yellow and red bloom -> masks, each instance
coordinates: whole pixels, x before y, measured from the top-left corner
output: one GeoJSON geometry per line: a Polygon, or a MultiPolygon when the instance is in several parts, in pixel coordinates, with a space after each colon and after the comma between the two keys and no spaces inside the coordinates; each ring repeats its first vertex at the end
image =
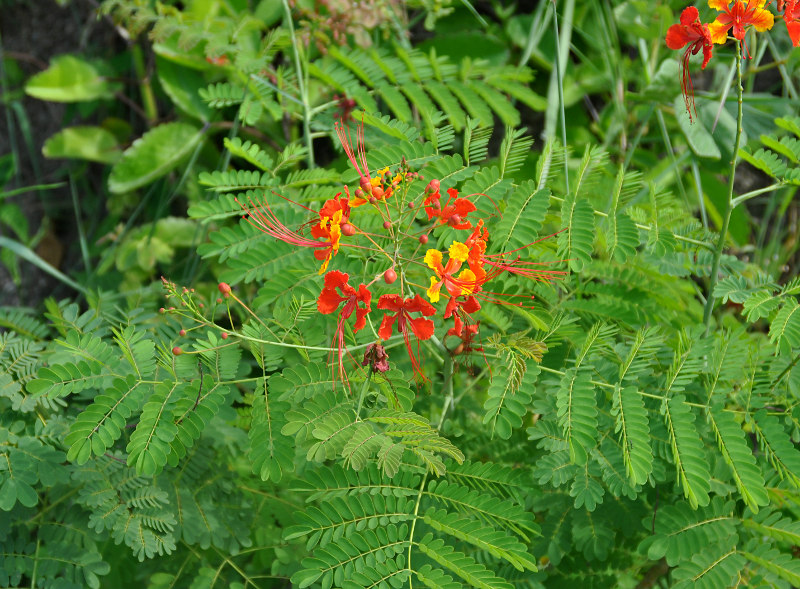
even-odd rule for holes
{"type": "Polygon", "coordinates": [[[448,199],[444,206],[441,205],[441,196],[438,190],[428,195],[424,202],[425,210],[429,220],[437,216],[440,225],[448,224],[455,229],[468,229],[472,228],[472,224],[466,218],[468,214],[476,210],[475,205],[467,199],[458,197],[458,191],[453,188],[447,189],[448,199]]]}
{"type": "Polygon", "coordinates": [[[681,86],[687,110],[691,118],[692,109],[696,112],[694,106],[694,99],[693,86],[689,70],[690,56],[698,54],[702,49],[703,55],[703,61],[701,69],[705,68],[712,56],[712,42],[709,25],[700,22],[698,10],[694,7],[688,7],[681,13],[680,24],[671,25],[666,34],[666,43],[669,48],[675,50],[686,48],[682,58],[682,73],[681,86]]]}
{"type": "Polygon", "coordinates": [[[326,240],[328,247],[314,251],[315,257],[323,262],[318,274],[323,274],[326,270],[331,259],[339,250],[342,233],[342,226],[348,222],[350,210],[349,199],[341,198],[336,198],[326,201],[319,213],[320,221],[312,227],[311,232],[314,237],[326,240]]]}
{"type": "Polygon", "coordinates": [[[439,250],[433,249],[427,250],[424,260],[427,266],[437,272],[437,277],[431,277],[431,282],[426,294],[431,302],[439,302],[441,287],[445,288],[451,297],[472,294],[476,289],[476,274],[470,269],[464,269],[458,276],[454,274],[460,270],[462,263],[468,260],[469,248],[462,242],[453,242],[449,249],[449,258],[446,265],[442,266],[443,254],[439,250]]]}
{"type": "Polygon", "coordinates": [[[728,31],[732,29],[733,37],[740,41],[744,41],[747,26],[753,26],[757,31],[761,32],[771,29],[774,23],[774,17],[772,13],[764,8],[767,0],[747,0],[746,4],[743,0],[736,0],[732,3],[726,0],[709,0],[708,4],[712,8],[722,12],[713,23],[708,25],[712,42],[716,44],[724,44],[727,39],[728,31]]]}
{"type": "Polygon", "coordinates": [[[797,0],[788,0],[786,3],[786,8],[783,17],[785,23],[791,40],[794,47],[800,46],[800,2],[797,0]]]}

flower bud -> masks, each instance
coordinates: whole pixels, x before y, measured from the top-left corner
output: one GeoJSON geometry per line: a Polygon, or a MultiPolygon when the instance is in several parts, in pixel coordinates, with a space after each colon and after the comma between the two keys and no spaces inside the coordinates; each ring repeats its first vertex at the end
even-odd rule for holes
{"type": "Polygon", "coordinates": [[[222,332],[221,337],[224,340],[228,338],[228,333],[226,332],[222,332]]]}
{"type": "Polygon", "coordinates": [[[373,196],[371,196],[368,201],[369,203],[374,205],[375,204],[377,203],[377,198],[376,198],[373,196]]]}
{"type": "Polygon", "coordinates": [[[369,179],[365,177],[362,177],[360,181],[360,186],[363,191],[368,194],[372,191],[372,187],[371,183],[369,179]]]}
{"type": "Polygon", "coordinates": [[[185,329],[181,329],[179,332],[180,337],[181,336],[185,336],[186,335],[186,331],[185,329]]]}
{"type": "Polygon", "coordinates": [[[424,245],[428,243],[429,239],[428,235],[422,234],[418,239],[420,244],[424,245]]]}
{"type": "Polygon", "coordinates": [[[454,214],[449,218],[448,223],[452,226],[459,225],[462,221],[461,216],[457,214],[454,214]]]}
{"type": "Polygon", "coordinates": [[[176,346],[177,347],[173,347],[172,351],[173,355],[178,356],[182,354],[184,352],[183,351],[180,347],[176,346]]]}
{"type": "Polygon", "coordinates": [[[219,291],[226,297],[230,295],[232,288],[231,290],[231,286],[224,282],[220,282],[218,286],[219,291]]]}
{"type": "Polygon", "coordinates": [[[167,310],[163,307],[162,306],[159,310],[160,315],[161,314],[164,314],[166,311],[167,310]]]}
{"type": "Polygon", "coordinates": [[[379,199],[383,197],[384,195],[384,189],[379,186],[377,186],[372,188],[372,193],[375,198],[379,199]]]}
{"type": "Polygon", "coordinates": [[[440,185],[440,181],[436,179],[432,179],[429,183],[426,188],[426,192],[432,193],[437,192],[439,191],[440,185]]]}
{"type": "Polygon", "coordinates": [[[341,230],[342,234],[349,237],[355,235],[356,231],[355,227],[348,223],[346,223],[341,225],[341,230]]]}
{"type": "Polygon", "coordinates": [[[387,230],[391,228],[392,225],[390,221],[384,221],[383,224],[383,228],[387,230]]]}
{"type": "Polygon", "coordinates": [[[383,273],[384,280],[387,284],[391,284],[395,282],[397,278],[397,274],[393,268],[389,268],[383,273]]]}

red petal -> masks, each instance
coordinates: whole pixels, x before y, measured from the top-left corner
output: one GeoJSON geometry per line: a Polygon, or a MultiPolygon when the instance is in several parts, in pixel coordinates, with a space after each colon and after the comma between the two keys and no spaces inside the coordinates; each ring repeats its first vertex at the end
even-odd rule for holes
{"type": "Polygon", "coordinates": [[[473,296],[469,296],[466,300],[461,307],[466,313],[471,314],[476,312],[480,310],[481,306],[477,299],[473,296]]]}
{"type": "Polygon", "coordinates": [[[363,283],[359,285],[358,292],[356,296],[357,300],[365,304],[368,308],[371,304],[371,293],[363,283]]]}
{"type": "Polygon", "coordinates": [[[693,23],[699,19],[699,12],[697,8],[691,6],[684,9],[681,15],[680,20],[681,24],[685,25],[689,25],[693,23]]]}
{"type": "Polygon", "coordinates": [[[377,309],[388,310],[397,312],[403,309],[403,298],[396,294],[386,294],[380,296],[378,300],[377,309]]]}
{"type": "Polygon", "coordinates": [[[427,340],[434,334],[434,324],[432,320],[421,317],[409,320],[413,332],[416,337],[421,340],[427,340]]]}
{"type": "Polygon", "coordinates": [[[432,315],[436,313],[436,309],[432,305],[417,294],[413,299],[406,299],[404,306],[405,310],[410,313],[415,312],[419,312],[426,316],[432,315]]]}
{"type": "Polygon", "coordinates": [[[325,276],[324,280],[325,288],[329,288],[342,287],[347,284],[349,279],[349,275],[340,271],[336,270],[330,270],[325,276]]]}
{"type": "MultiPolygon", "coordinates": [[[[379,337],[384,340],[387,340],[391,337],[393,329],[392,329],[394,324],[397,317],[396,315],[384,315],[380,326],[378,332],[379,337]]],[[[383,295],[386,296],[393,296],[391,295],[383,295]]]]}
{"type": "Polygon", "coordinates": [[[794,47],[800,46],[800,22],[790,22],[786,24],[789,35],[794,47]]]}
{"type": "Polygon", "coordinates": [[[359,331],[365,327],[366,321],[366,315],[370,312],[370,308],[356,308],[356,321],[353,328],[354,333],[359,331]]]}
{"type": "Polygon", "coordinates": [[[318,298],[317,305],[319,312],[323,314],[330,314],[335,312],[338,308],[340,304],[344,299],[337,294],[335,289],[326,287],[327,288],[323,288],[318,298]]]}
{"type": "Polygon", "coordinates": [[[677,50],[682,48],[691,41],[691,39],[685,26],[676,24],[669,27],[666,37],[666,44],[670,49],[677,50]]]}

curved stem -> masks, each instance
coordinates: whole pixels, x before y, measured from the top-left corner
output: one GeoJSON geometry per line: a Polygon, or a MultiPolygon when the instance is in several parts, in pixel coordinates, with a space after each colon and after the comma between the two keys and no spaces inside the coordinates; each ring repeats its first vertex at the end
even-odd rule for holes
{"type": "Polygon", "coordinates": [[[728,186],[728,195],[723,216],[723,222],[714,252],[708,294],[704,310],[703,321],[705,325],[705,334],[709,333],[711,315],[715,301],[714,290],[717,283],[722,251],[724,247],[733,209],[733,199],[736,165],[742,132],[743,110],[743,97],[742,70],[741,66],[742,56],[741,42],[736,40],[736,50],[737,102],[738,102],[737,123],[735,138],[731,159],[731,167],[728,186]]]}

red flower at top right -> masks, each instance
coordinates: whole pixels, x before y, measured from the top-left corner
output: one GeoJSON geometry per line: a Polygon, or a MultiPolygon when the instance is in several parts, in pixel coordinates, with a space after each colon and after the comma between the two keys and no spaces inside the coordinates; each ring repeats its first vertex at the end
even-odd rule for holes
{"type": "Polygon", "coordinates": [[[786,24],[789,35],[794,47],[800,46],[800,3],[796,0],[788,0],[786,3],[786,8],[783,17],[786,24]]]}
{"type": "Polygon", "coordinates": [[[722,12],[713,23],[709,24],[709,29],[713,44],[724,44],[727,39],[728,31],[732,29],[733,35],[738,41],[744,41],[746,28],[751,25],[755,27],[757,31],[761,32],[771,29],[774,23],[774,18],[772,13],[763,8],[767,0],[749,0],[745,3],[741,0],[737,0],[732,3],[726,0],[709,0],[708,3],[710,7],[722,12]]]}

